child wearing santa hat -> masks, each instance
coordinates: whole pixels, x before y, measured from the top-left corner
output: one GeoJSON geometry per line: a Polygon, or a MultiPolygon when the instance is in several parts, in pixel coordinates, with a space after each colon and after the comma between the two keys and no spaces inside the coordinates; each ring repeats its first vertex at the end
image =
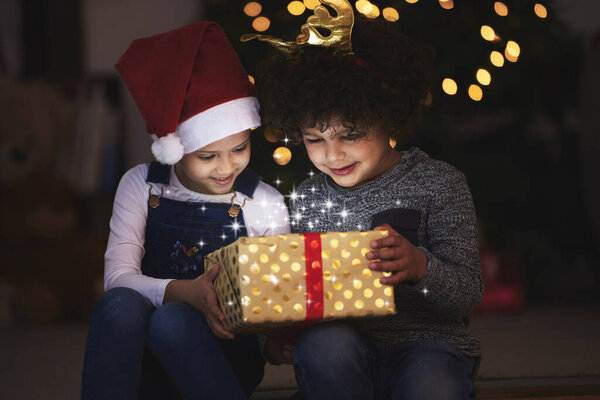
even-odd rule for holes
{"type": "Polygon", "coordinates": [[[288,212],[281,194],[247,169],[250,155],[250,130],[260,125],[255,91],[238,57],[219,25],[212,22],[198,22],[166,33],[135,40],[119,60],[116,67],[146,122],[147,128],[153,139],[152,152],[157,160],[133,168],[124,175],[116,192],[105,259],[105,293],[92,310],[85,355],[82,385],[82,399],[168,398],[182,396],[192,399],[246,398],[260,382],[265,372],[257,336],[235,336],[223,327],[224,316],[218,306],[212,282],[218,273],[217,267],[204,275],[203,256],[234,241],[237,237],[289,233],[288,212]]]}

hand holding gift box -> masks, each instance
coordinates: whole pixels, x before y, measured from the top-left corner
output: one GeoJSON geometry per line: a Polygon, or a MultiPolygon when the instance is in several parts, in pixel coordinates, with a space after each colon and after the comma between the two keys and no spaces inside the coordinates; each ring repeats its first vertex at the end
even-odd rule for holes
{"type": "Polygon", "coordinates": [[[337,232],[293,234],[259,237],[242,237],[233,243],[205,256],[205,270],[210,271],[218,263],[222,268],[214,283],[221,308],[226,317],[227,330],[238,333],[259,332],[288,325],[298,321],[316,321],[324,319],[375,316],[395,313],[393,287],[380,284],[380,278],[390,274],[369,270],[366,255],[370,250],[370,241],[389,235],[387,231],[369,231],[365,232],[337,232]]]}

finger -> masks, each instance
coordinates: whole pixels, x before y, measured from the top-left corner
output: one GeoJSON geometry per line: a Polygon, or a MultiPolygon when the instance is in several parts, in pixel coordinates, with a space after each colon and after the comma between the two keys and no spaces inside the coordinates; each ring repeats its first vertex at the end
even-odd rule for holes
{"type": "Polygon", "coordinates": [[[376,249],[386,247],[399,247],[403,245],[407,240],[400,234],[395,234],[397,235],[392,235],[379,239],[370,242],[371,248],[376,249]]]}
{"type": "Polygon", "coordinates": [[[222,339],[232,339],[234,338],[234,334],[226,329],[224,325],[219,320],[212,318],[207,317],[207,322],[209,326],[214,335],[222,339]]]}
{"type": "Polygon", "coordinates": [[[367,254],[367,259],[372,260],[391,260],[402,259],[406,258],[406,252],[404,247],[387,247],[380,250],[374,250],[368,253],[367,254]]]}
{"type": "Polygon", "coordinates": [[[403,260],[390,260],[386,261],[386,260],[373,262],[369,264],[369,268],[374,271],[378,271],[395,273],[403,271],[407,269],[407,263],[403,260]]]}
{"type": "Polygon", "coordinates": [[[213,290],[213,292],[212,293],[207,295],[206,298],[207,312],[215,316],[217,319],[221,321],[225,321],[225,316],[221,309],[220,309],[216,295],[213,290]]]}
{"type": "Polygon", "coordinates": [[[391,276],[387,277],[382,277],[380,280],[381,283],[385,285],[394,285],[407,280],[408,278],[408,271],[404,270],[392,274],[391,276]]]}

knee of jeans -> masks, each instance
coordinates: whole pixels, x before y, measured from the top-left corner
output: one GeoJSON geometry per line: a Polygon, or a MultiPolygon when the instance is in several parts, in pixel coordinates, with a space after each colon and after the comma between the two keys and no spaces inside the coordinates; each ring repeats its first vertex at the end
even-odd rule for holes
{"type": "Polygon", "coordinates": [[[101,299],[94,305],[91,315],[91,323],[97,323],[108,324],[123,332],[140,329],[146,329],[153,307],[148,300],[135,290],[129,288],[119,287],[112,289],[105,293],[101,299]]]}
{"type": "Polygon", "coordinates": [[[173,302],[165,304],[157,309],[152,315],[149,325],[149,334],[148,339],[151,347],[158,345],[165,344],[173,346],[179,343],[185,343],[189,342],[189,336],[194,334],[194,340],[201,340],[202,336],[210,334],[210,330],[204,317],[197,312],[187,304],[173,302]]]}
{"type": "Polygon", "coordinates": [[[363,365],[366,363],[367,349],[362,339],[356,331],[351,327],[345,324],[335,323],[326,323],[314,326],[303,332],[294,346],[293,357],[295,363],[303,367],[312,369],[317,368],[338,370],[346,365],[355,364],[363,365]]]}

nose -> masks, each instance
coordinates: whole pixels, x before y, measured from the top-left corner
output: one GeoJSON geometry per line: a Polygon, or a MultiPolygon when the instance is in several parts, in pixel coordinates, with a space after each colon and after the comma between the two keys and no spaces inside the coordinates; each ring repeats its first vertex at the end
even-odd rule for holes
{"type": "Polygon", "coordinates": [[[222,157],[218,166],[217,167],[217,172],[221,174],[226,174],[228,175],[232,173],[234,169],[234,163],[233,159],[229,156],[225,156],[223,157],[222,157]]]}
{"type": "Polygon", "coordinates": [[[326,153],[325,155],[328,161],[332,161],[333,162],[343,160],[345,157],[345,153],[343,149],[341,144],[337,141],[333,141],[329,143],[328,142],[326,149],[326,153]]]}

